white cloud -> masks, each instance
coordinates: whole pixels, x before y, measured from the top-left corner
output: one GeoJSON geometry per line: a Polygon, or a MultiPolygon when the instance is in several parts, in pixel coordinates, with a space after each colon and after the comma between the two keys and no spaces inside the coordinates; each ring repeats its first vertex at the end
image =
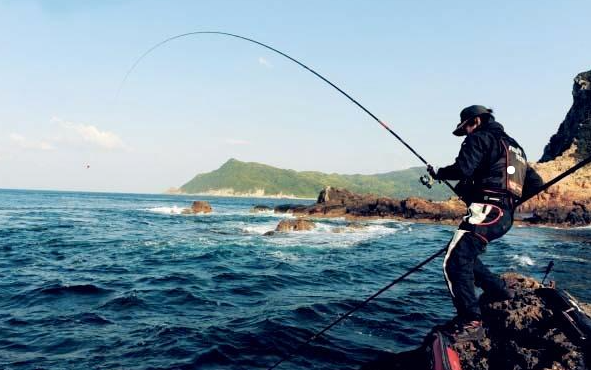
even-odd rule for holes
{"type": "Polygon", "coordinates": [[[58,123],[62,129],[73,135],[71,138],[74,141],[81,141],[84,143],[92,144],[105,149],[129,149],[127,147],[119,136],[112,132],[99,130],[98,128],[92,125],[88,125],[79,123],[75,123],[63,120],[57,117],[53,117],[50,122],[58,123]]]}
{"type": "Polygon", "coordinates": [[[54,150],[55,148],[51,143],[44,141],[38,141],[25,138],[24,136],[17,133],[11,133],[9,136],[11,142],[24,149],[43,150],[43,151],[54,150]]]}
{"type": "Polygon", "coordinates": [[[231,145],[250,145],[250,142],[245,140],[235,139],[231,138],[227,138],[226,140],[225,138],[225,143],[231,145]]]}
{"type": "Polygon", "coordinates": [[[273,65],[268,61],[264,58],[263,57],[259,57],[258,59],[258,63],[268,68],[273,68],[273,65]]]}

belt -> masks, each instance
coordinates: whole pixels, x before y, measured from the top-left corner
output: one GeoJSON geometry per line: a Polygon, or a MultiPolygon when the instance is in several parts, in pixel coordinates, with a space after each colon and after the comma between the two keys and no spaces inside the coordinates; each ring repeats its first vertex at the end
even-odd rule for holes
{"type": "Polygon", "coordinates": [[[483,195],[479,197],[479,200],[485,203],[490,203],[506,208],[514,209],[514,201],[513,196],[500,194],[496,194],[494,195],[483,195]]]}

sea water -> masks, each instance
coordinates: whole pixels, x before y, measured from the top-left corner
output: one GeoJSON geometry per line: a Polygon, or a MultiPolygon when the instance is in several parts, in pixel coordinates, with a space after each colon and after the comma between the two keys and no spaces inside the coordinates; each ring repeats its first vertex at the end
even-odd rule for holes
{"type": "MultiPolygon", "coordinates": [[[[64,192],[0,190],[0,369],[264,369],[369,296],[444,246],[453,234],[455,227],[388,220],[362,221],[363,229],[346,228],[346,219],[317,219],[314,231],[263,236],[289,215],[249,212],[255,204],[273,206],[284,203],[308,204],[312,201],[294,200],[64,192]],[[204,215],[183,215],[181,210],[197,199],[210,202],[214,212],[204,215]]],[[[278,369],[354,369],[385,351],[402,351],[418,346],[430,328],[451,318],[455,314],[443,280],[440,257],[344,320],[278,369]]],[[[496,272],[514,271],[540,279],[550,259],[557,264],[550,278],[583,301],[591,301],[590,282],[591,228],[563,229],[515,226],[505,237],[490,244],[482,260],[496,272]]]]}

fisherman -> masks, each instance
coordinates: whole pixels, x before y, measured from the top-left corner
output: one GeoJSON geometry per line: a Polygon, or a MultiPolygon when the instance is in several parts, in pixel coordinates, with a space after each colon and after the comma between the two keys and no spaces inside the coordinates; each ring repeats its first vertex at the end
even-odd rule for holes
{"type": "Polygon", "coordinates": [[[494,119],[493,110],[480,105],[472,105],[462,110],[460,114],[461,121],[452,133],[457,136],[467,136],[461,146],[459,154],[452,165],[436,170],[429,165],[428,171],[435,180],[459,180],[456,190],[469,207],[467,213],[448,245],[443,264],[444,276],[457,313],[452,331],[457,340],[473,340],[482,338],[483,334],[481,314],[474,286],[480,287],[496,300],[511,299],[514,294],[497,275],[492,273],[481,261],[478,256],[485,251],[488,243],[504,235],[512,227],[515,202],[543,184],[541,177],[528,165],[524,151],[516,141],[505,133],[503,126],[494,119]]]}

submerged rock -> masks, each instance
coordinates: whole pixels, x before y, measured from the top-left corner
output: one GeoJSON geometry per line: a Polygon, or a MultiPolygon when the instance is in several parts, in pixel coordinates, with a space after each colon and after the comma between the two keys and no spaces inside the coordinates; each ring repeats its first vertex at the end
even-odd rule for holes
{"type": "Polygon", "coordinates": [[[274,212],[277,213],[294,213],[306,208],[307,208],[307,206],[298,204],[286,204],[282,205],[279,205],[274,208],[274,212]]]}
{"type": "Polygon", "coordinates": [[[306,231],[311,230],[315,228],[315,224],[309,220],[301,219],[289,219],[285,220],[282,220],[278,225],[274,231],[281,232],[302,231],[306,231]]]}
{"type": "Polygon", "coordinates": [[[343,227],[341,226],[332,228],[331,230],[333,233],[354,232],[360,230],[362,230],[366,228],[366,227],[367,226],[357,222],[349,222],[343,227]]]}
{"type": "Polygon", "coordinates": [[[266,212],[274,210],[270,207],[265,205],[256,205],[251,209],[251,213],[266,212]]]}
{"type": "Polygon", "coordinates": [[[192,204],[191,208],[187,208],[182,211],[183,214],[189,214],[206,213],[210,213],[212,212],[212,208],[210,204],[206,201],[194,201],[192,204]]]}
{"type": "MultiPolygon", "coordinates": [[[[480,340],[460,341],[452,334],[448,335],[453,349],[458,353],[463,370],[507,370],[528,369],[535,370],[550,369],[581,370],[588,369],[589,360],[585,358],[585,350],[566,325],[560,311],[554,309],[544,298],[549,288],[544,288],[533,279],[512,273],[502,276],[515,293],[514,299],[495,302],[484,293],[480,300],[483,316],[484,336],[480,340]]],[[[432,347],[432,332],[426,337],[422,346],[414,350],[395,354],[385,354],[375,361],[362,366],[364,370],[396,369],[423,370],[431,369],[432,347]]],[[[448,324],[434,328],[433,331],[443,331],[452,325],[448,324]]]]}

